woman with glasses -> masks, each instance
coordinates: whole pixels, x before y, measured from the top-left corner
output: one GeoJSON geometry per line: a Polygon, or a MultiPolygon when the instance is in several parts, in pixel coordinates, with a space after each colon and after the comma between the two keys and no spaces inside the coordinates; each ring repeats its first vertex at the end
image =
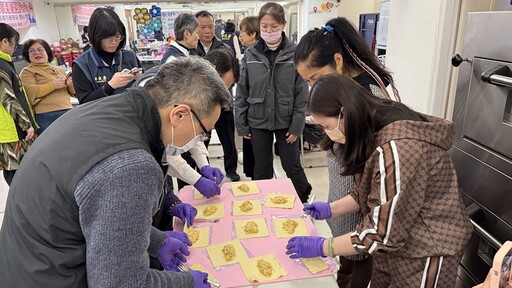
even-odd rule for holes
{"type": "Polygon", "coordinates": [[[104,8],[97,8],[91,16],[88,28],[91,48],[78,57],[73,64],[73,81],[77,97],[80,103],[85,103],[111,95],[119,94],[132,85],[134,81],[141,75],[142,71],[136,72],[135,68],[141,68],[141,65],[135,53],[129,50],[122,49],[126,43],[126,30],[118,15],[112,9],[104,8]]]}
{"type": "Polygon", "coordinates": [[[29,39],[24,44],[22,54],[25,60],[30,64],[21,71],[20,76],[25,86],[27,95],[31,104],[35,111],[35,117],[39,127],[36,134],[41,135],[46,128],[62,115],[72,108],[70,101],[70,93],[74,93],[73,83],[71,77],[67,77],[66,73],[62,68],[49,65],[54,57],[48,43],[41,39],[29,39]]]}
{"type": "Polygon", "coordinates": [[[0,170],[3,170],[3,176],[9,186],[22,159],[35,136],[34,128],[38,128],[37,127],[30,104],[24,90],[22,83],[17,74],[12,61],[12,56],[19,39],[19,33],[9,25],[4,23],[0,23],[0,101],[1,105],[0,110],[0,170]]]}

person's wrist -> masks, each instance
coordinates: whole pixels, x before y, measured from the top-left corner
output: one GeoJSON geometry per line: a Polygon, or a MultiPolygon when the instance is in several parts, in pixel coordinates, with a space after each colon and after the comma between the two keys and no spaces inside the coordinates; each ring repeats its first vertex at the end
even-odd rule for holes
{"type": "Polygon", "coordinates": [[[168,214],[172,214],[173,209],[179,204],[183,203],[182,202],[181,200],[176,200],[172,202],[171,203],[168,209],[168,214]]]}

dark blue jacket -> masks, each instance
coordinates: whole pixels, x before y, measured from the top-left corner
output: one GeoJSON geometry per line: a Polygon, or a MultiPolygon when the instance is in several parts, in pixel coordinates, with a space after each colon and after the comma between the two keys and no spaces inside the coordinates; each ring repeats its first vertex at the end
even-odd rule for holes
{"type": "MultiPolygon", "coordinates": [[[[98,90],[111,79],[116,72],[120,72],[124,69],[131,69],[139,66],[136,54],[132,51],[123,49],[116,51],[113,63],[111,66],[107,65],[99,56],[95,49],[89,49],[81,55],[74,61],[74,65],[78,65],[87,78],[87,79],[94,89],[92,90],[98,90]],[[122,61],[121,65],[118,64],[122,61]]],[[[131,87],[132,83],[130,83],[125,86],[115,89],[113,93],[105,94],[105,96],[119,94],[123,92],[127,88],[131,87]]],[[[79,99],[81,103],[86,102],[79,99]]],[[[79,98],[80,95],[76,94],[79,98]]]]}

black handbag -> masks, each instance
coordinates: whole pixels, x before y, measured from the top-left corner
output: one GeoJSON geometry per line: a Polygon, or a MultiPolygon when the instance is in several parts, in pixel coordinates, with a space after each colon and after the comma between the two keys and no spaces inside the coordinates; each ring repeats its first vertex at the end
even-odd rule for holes
{"type": "Polygon", "coordinates": [[[315,145],[319,144],[324,137],[325,133],[322,127],[318,125],[314,124],[307,124],[306,122],[303,132],[303,139],[307,142],[315,145]]]}

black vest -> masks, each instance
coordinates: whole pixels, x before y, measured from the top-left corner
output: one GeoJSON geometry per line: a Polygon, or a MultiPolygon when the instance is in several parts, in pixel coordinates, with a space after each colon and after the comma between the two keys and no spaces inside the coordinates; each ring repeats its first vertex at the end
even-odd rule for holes
{"type": "Polygon", "coordinates": [[[74,195],[75,188],[89,170],[101,161],[116,153],[130,149],[143,149],[152,154],[157,162],[161,162],[164,149],[161,139],[161,125],[159,113],[152,100],[143,88],[134,88],[114,97],[108,97],[74,108],[56,121],[34,143],[26,155],[10,188],[4,221],[0,235],[0,286],[5,287],[87,287],[86,270],[86,246],[79,222],[78,208],[74,195]]]}

